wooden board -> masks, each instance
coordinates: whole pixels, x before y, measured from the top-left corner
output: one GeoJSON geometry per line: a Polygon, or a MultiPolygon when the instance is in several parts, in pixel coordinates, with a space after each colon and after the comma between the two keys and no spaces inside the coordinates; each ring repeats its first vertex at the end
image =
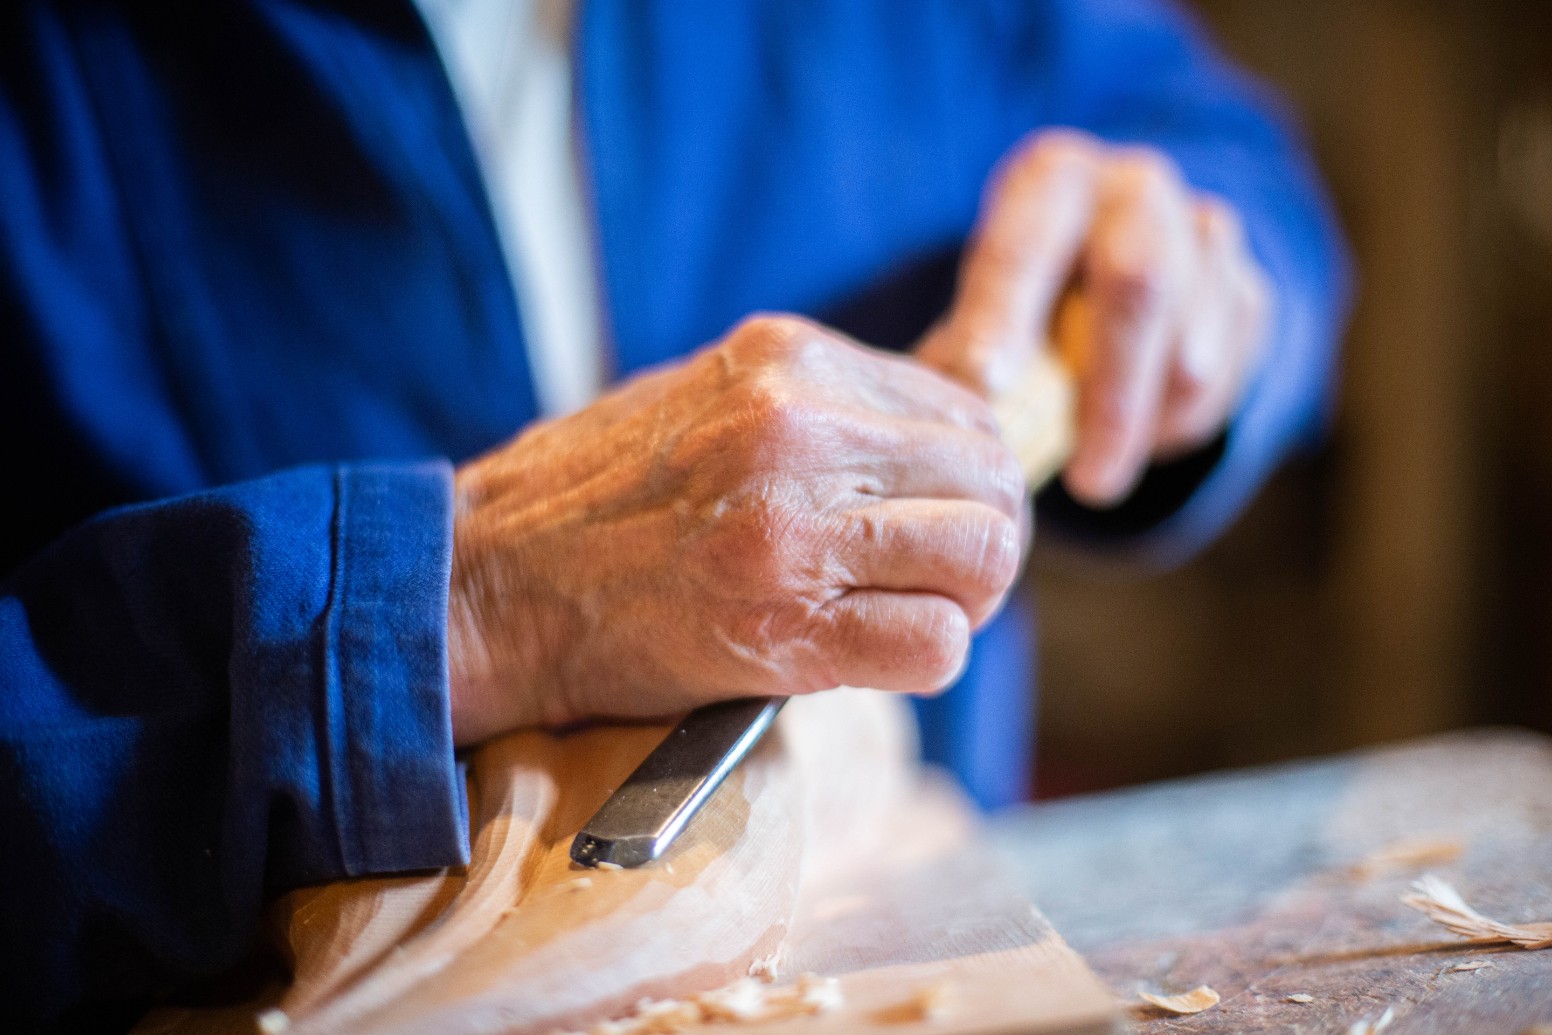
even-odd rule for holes
{"type": "Polygon", "coordinates": [[[532,1032],[578,1029],[627,1013],[640,998],[680,998],[727,985],[759,965],[778,971],[778,985],[807,971],[839,979],[845,1002],[829,1012],[770,1025],[738,1025],[738,1031],[1015,1033],[1110,1031],[1117,1021],[1115,1001],[977,844],[967,806],[916,768],[910,724],[901,701],[870,691],[840,691],[795,701],[784,710],[774,734],[744,763],[660,864],[629,871],[582,871],[566,854],[575,831],[662,735],[661,727],[600,728],[566,737],[527,733],[497,741],[476,753],[472,767],[473,860],[467,872],[344,883],[292,896],[282,904],[278,921],[297,964],[291,985],[225,1011],[163,1009],[141,1025],[144,1032],[251,1031],[265,1009],[270,1027],[295,1033],[532,1032]],[[929,1020],[907,1022],[908,1007],[923,990],[942,990],[942,1008],[929,1020]]]}
{"type": "Polygon", "coordinates": [[[1224,996],[1222,1005],[1188,1019],[1138,1011],[1141,1032],[1346,1031],[1352,1023],[1395,1010],[1387,1035],[1463,1032],[1512,1035],[1552,1022],[1552,951],[1506,952],[1465,946],[1397,900],[1421,871],[1435,872],[1455,885],[1474,907],[1506,921],[1552,920],[1552,739],[1508,730],[1454,734],[1333,759],[1194,779],[1033,807],[1001,818],[992,831],[1028,891],[1118,995],[1135,1002],[1138,987],[1174,993],[1205,982],[1224,996]],[[1404,846],[1440,848],[1405,862],[1404,846]],[[1482,959],[1491,966],[1467,972],[1452,967],[1482,959]],[[1310,1003],[1288,1001],[1295,994],[1310,994],[1310,1003]]]}

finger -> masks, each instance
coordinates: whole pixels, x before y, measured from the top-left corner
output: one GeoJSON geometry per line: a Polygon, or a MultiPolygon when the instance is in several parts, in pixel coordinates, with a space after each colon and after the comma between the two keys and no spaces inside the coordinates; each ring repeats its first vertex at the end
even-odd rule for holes
{"type": "Polygon", "coordinates": [[[857,486],[861,494],[891,499],[959,500],[981,503],[1014,520],[1028,495],[1023,472],[1015,454],[999,436],[936,424],[870,415],[868,419],[851,421],[837,428],[833,439],[818,444],[832,462],[839,456],[851,456],[859,476],[857,486]]]}
{"type": "Polygon", "coordinates": [[[848,574],[849,588],[931,593],[952,599],[964,612],[977,629],[995,612],[1017,574],[1020,557],[1020,532],[1016,519],[980,504],[926,500],[888,500],[841,515],[836,524],[836,561],[848,574]]]}
{"type": "Polygon", "coordinates": [[[1117,161],[1107,170],[1104,194],[1086,252],[1084,274],[1091,301],[1091,339],[1086,369],[1079,373],[1078,442],[1065,474],[1066,484],[1076,497],[1093,505],[1112,505],[1130,491],[1149,455],[1166,376],[1183,281],[1193,258],[1186,196],[1177,176],[1165,161],[1145,154],[1117,161]]]}
{"type": "Polygon", "coordinates": [[[813,682],[830,686],[847,685],[910,693],[932,693],[947,687],[963,669],[969,653],[971,626],[968,616],[953,600],[935,594],[859,589],[839,597],[821,609],[819,620],[822,624],[816,639],[822,671],[813,682]]]}
{"type": "Polygon", "coordinates": [[[1161,420],[1157,452],[1166,456],[1198,447],[1218,433],[1229,421],[1244,392],[1264,348],[1267,301],[1265,279],[1247,249],[1237,219],[1209,215],[1210,222],[1220,228],[1214,248],[1221,251],[1221,271],[1212,293],[1217,325],[1200,333],[1215,335],[1216,365],[1209,376],[1182,370],[1172,381],[1165,417],[1161,420]]]}
{"type": "Polygon", "coordinates": [[[1198,446],[1213,435],[1225,420],[1232,401],[1236,376],[1235,264],[1241,260],[1241,243],[1237,217],[1219,201],[1203,201],[1196,204],[1195,221],[1198,257],[1195,282],[1181,316],[1182,322],[1170,369],[1154,445],[1155,456],[1173,456],[1198,446]]]}
{"type": "Polygon", "coordinates": [[[1101,144],[1086,135],[1070,131],[1043,133],[1034,144],[1015,153],[996,173],[962,266],[957,297],[946,321],[927,340],[917,355],[923,360],[983,394],[994,395],[1006,390],[1029,362],[1030,353],[1044,344],[1052,305],[1072,274],[1094,210],[1094,184],[1100,164],[1101,144]]]}

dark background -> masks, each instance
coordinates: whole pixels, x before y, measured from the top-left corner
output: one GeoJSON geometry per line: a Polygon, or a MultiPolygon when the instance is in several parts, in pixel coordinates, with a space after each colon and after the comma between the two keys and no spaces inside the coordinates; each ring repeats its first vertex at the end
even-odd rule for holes
{"type": "Polygon", "coordinates": [[[1286,468],[1227,536],[1191,564],[1161,577],[1105,578],[1037,550],[1028,588],[1042,601],[1039,794],[1046,796],[1371,744],[1469,724],[1518,724],[1552,732],[1552,3],[1407,2],[1395,0],[1198,0],[1193,4],[1229,53],[1281,91],[1299,114],[1335,196],[1359,269],[1357,305],[1347,338],[1337,422],[1325,449],[1286,468]]]}

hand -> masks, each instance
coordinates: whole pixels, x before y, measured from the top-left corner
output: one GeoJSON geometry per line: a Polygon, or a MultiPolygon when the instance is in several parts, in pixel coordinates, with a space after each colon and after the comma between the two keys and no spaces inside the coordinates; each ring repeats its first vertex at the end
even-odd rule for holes
{"type": "Polygon", "coordinates": [[[1054,130],[1036,136],[1007,156],[989,187],[977,229],[962,266],[959,289],[952,309],[916,350],[920,359],[990,398],[1009,390],[1035,350],[1053,338],[1077,381],[1077,441],[1063,478],[1071,494],[1093,506],[1113,505],[1129,494],[1149,460],[1184,453],[1211,440],[1230,418],[1259,357],[1270,302],[1268,281],[1247,247],[1237,214],[1219,199],[1191,192],[1169,159],[1154,150],[1112,147],[1076,131],[1054,130]]]}
{"type": "Polygon", "coordinates": [[[996,610],[1017,571],[1025,485],[982,399],[908,359],[868,350],[797,318],[752,319],[682,365],[644,376],[574,416],[543,424],[457,471],[449,634],[454,732],[460,744],[523,725],[560,725],[595,716],[663,716],[720,698],[804,693],[847,684],[916,693],[941,689],[962,669],[970,634],[996,610]]]}

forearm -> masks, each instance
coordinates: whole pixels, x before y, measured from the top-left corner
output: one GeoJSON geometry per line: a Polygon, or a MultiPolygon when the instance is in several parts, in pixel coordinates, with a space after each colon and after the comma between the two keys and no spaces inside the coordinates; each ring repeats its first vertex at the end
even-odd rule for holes
{"type": "Polygon", "coordinates": [[[351,875],[458,863],[466,850],[461,791],[454,766],[447,700],[444,639],[450,530],[449,472],[444,464],[304,469],[199,495],[112,512],[71,531],[11,576],[0,599],[0,772],[5,848],[0,857],[6,982],[44,1018],[89,997],[142,999],[169,984],[231,965],[249,949],[267,889],[351,875]]]}

